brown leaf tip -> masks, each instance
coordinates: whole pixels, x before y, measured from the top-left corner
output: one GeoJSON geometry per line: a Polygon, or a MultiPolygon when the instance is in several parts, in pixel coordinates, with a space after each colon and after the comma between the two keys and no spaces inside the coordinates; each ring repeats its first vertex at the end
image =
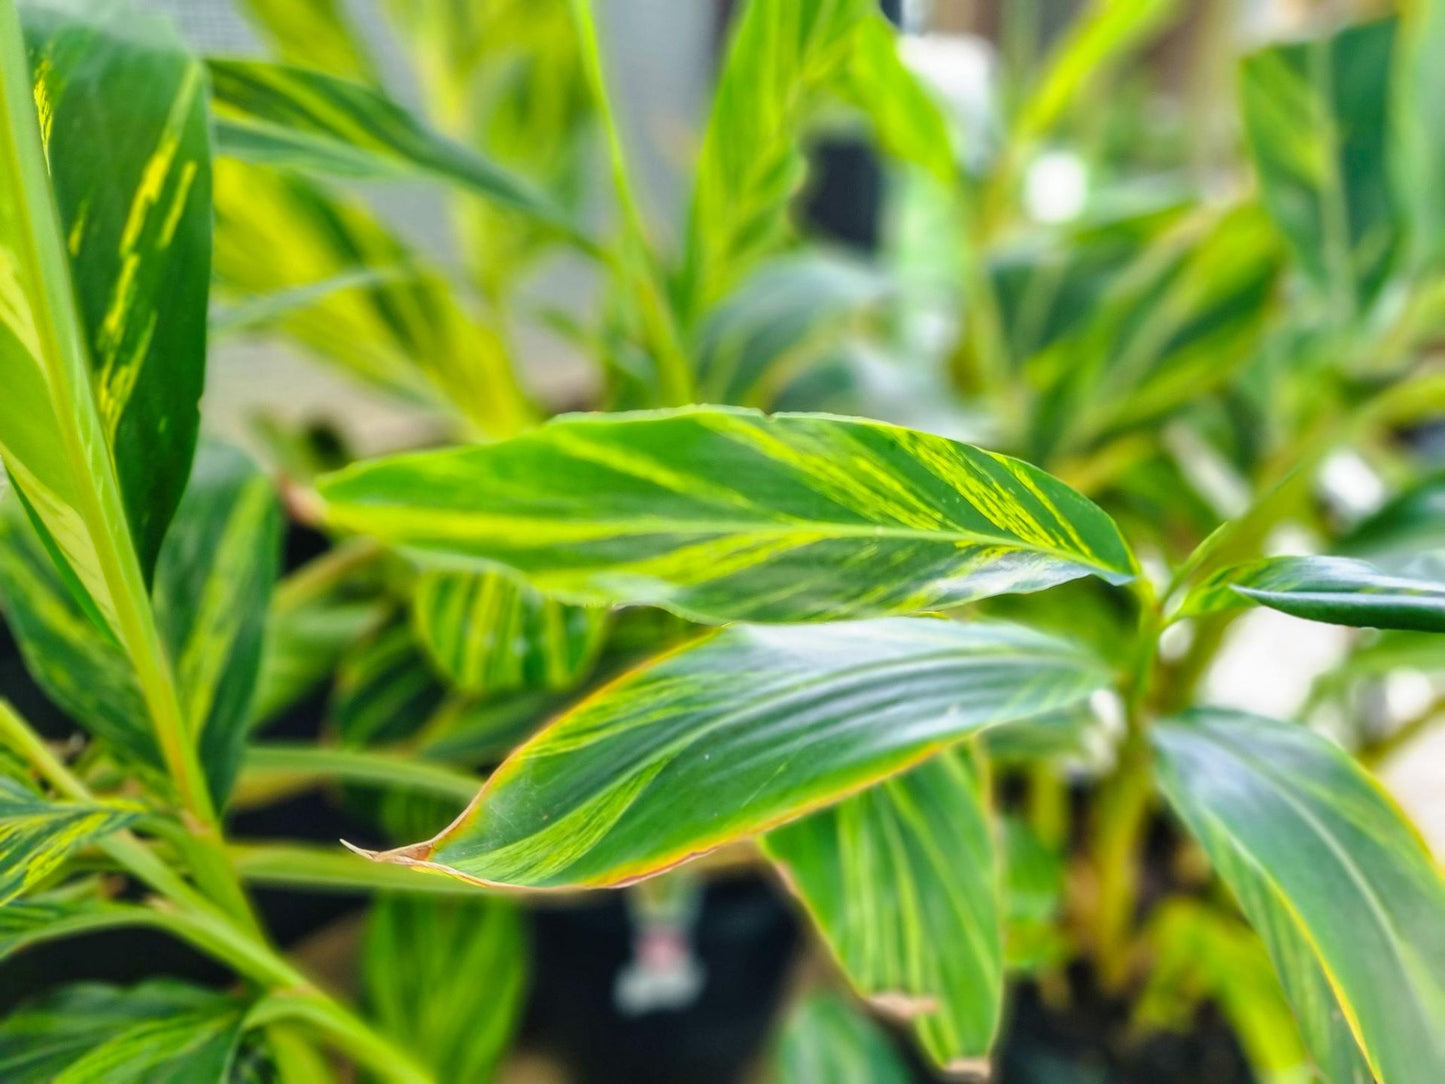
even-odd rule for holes
{"type": "Polygon", "coordinates": [[[936,1012],[938,1008],[938,1002],[936,998],[924,995],[917,995],[899,991],[887,991],[870,995],[866,1000],[877,1010],[887,1016],[906,1022],[918,1016],[936,1012]]]}

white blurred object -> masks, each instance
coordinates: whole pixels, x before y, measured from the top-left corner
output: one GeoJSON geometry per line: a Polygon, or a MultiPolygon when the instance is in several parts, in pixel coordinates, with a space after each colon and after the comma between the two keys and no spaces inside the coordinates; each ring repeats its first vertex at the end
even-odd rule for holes
{"type": "Polygon", "coordinates": [[[1417,670],[1401,669],[1387,674],[1384,683],[1384,696],[1386,710],[1391,720],[1398,723],[1417,717],[1427,711],[1437,698],[1435,684],[1427,674],[1417,670]]]}
{"type": "Polygon", "coordinates": [[[1087,201],[1089,186],[1088,167],[1081,157],[1071,152],[1062,150],[1051,150],[1041,154],[1030,164],[1024,179],[1023,203],[1027,212],[1036,222],[1053,224],[1072,220],[1082,212],[1087,201]]]}
{"type": "Polygon", "coordinates": [[[1342,450],[1330,455],[1322,466],[1319,481],[1325,496],[1342,511],[1353,517],[1361,518],[1379,509],[1386,497],[1386,489],[1381,479],[1362,457],[1354,451],[1342,450]]]}
{"type": "Polygon", "coordinates": [[[987,40],[973,35],[939,34],[904,34],[899,39],[900,54],[905,64],[933,90],[953,124],[957,145],[970,165],[977,167],[986,162],[1000,136],[997,108],[997,62],[995,50],[987,40]]]}
{"type": "Polygon", "coordinates": [[[1264,608],[1245,613],[1231,628],[1205,679],[1202,701],[1210,705],[1234,708],[1276,718],[1289,719],[1303,706],[1316,679],[1340,664],[1348,651],[1352,630],[1297,618],[1264,608]]]}
{"type": "Polygon", "coordinates": [[[1445,859],[1445,787],[1440,786],[1445,770],[1445,729],[1438,728],[1420,735],[1383,764],[1377,774],[1385,786],[1400,804],[1422,835],[1432,853],[1439,859],[1445,859]]]}

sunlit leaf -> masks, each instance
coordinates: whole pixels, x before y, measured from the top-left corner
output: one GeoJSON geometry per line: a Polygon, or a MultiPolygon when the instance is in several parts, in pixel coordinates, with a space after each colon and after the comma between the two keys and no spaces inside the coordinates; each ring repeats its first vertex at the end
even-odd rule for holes
{"type": "Polygon", "coordinates": [[[908,618],[809,626],[731,627],[659,658],[593,694],[519,748],[491,777],[465,815],[429,842],[376,856],[487,883],[557,887],[617,884],[639,879],[730,841],[766,830],[860,790],[985,727],[1049,713],[1084,699],[1108,680],[1098,662],[1066,643],[1012,626],[908,618]]]}
{"type": "Polygon", "coordinates": [[[453,568],[509,564],[546,593],[580,602],[646,602],[700,620],[789,621],[938,609],[994,594],[1037,590],[1092,573],[1117,584],[1133,576],[1132,558],[1109,517],[1078,494],[1027,464],[928,434],[876,423],[818,415],[776,415],[709,408],[612,416],[570,416],[503,443],[378,460],[326,477],[319,484],[331,524],[373,535],[422,561],[453,568]]]}
{"type": "Polygon", "coordinates": [[[1416,833],[1375,782],[1343,750],[1301,726],[1221,711],[1198,711],[1153,730],[1165,795],[1204,847],[1221,879],[1231,888],[1247,918],[1264,939],[1315,1059],[1327,1080],[1378,1080],[1386,1084],[1437,1080],[1445,1074],[1445,885],[1416,833]]]}
{"type": "Polygon", "coordinates": [[[18,782],[0,775],[0,906],[40,884],[76,850],[133,822],[139,813],[136,807],[54,800],[30,790],[18,782]]]}
{"type": "Polygon", "coordinates": [[[988,1052],[1002,1013],[1003,951],[999,898],[1000,886],[984,780],[974,759],[959,751],[944,754],[828,808],[768,834],[762,843],[802,901],[855,988],[881,1008],[911,1020],[931,1058],[946,1069],[961,1069],[988,1052]]]}
{"type": "Polygon", "coordinates": [[[193,1084],[228,1081],[241,1035],[245,1005],[234,998],[194,986],[167,980],[156,980],[128,988],[86,983],[69,986],[15,1011],[0,1022],[0,1078],[11,1084],[193,1084]]]}
{"type": "Polygon", "coordinates": [[[1397,215],[1386,159],[1390,127],[1390,78],[1396,33],[1394,19],[1348,27],[1330,36],[1307,42],[1272,46],[1248,56],[1242,66],[1242,116],[1258,172],[1264,203],[1294,250],[1300,265],[1341,319],[1361,310],[1372,301],[1394,264],[1399,241],[1397,215]]]}
{"type": "Polygon", "coordinates": [[[882,1029],[855,1006],[837,994],[819,993],[810,996],[792,1009],[787,1018],[772,1058],[776,1084],[814,1084],[823,1080],[835,1084],[905,1084],[912,1079],[908,1069],[882,1029]]]}
{"type": "Polygon", "coordinates": [[[1445,184],[1445,119],[1437,105],[1445,96],[1445,68],[1438,62],[1445,45],[1445,4],[1437,0],[1416,0],[1400,6],[1401,17],[1392,104],[1395,140],[1392,162],[1400,206],[1409,226],[1405,238],[1416,264],[1436,270],[1445,256],[1445,209],[1438,197],[1445,184]]]}
{"type": "Polygon", "coordinates": [[[365,937],[362,974],[367,1000],[380,1026],[417,1053],[419,1059],[434,1070],[441,1081],[480,1081],[491,1079],[496,1064],[506,1049],[520,1018],[527,979],[526,937],[520,914],[510,902],[493,897],[466,899],[384,896],[372,906],[365,937]]]}
{"type": "Polygon", "coordinates": [[[412,602],[414,625],[419,640],[434,663],[456,688],[477,695],[502,693],[527,688],[564,689],[576,683],[594,663],[607,631],[608,617],[606,609],[573,606],[547,598],[507,573],[426,573],[418,580],[412,602]]]}

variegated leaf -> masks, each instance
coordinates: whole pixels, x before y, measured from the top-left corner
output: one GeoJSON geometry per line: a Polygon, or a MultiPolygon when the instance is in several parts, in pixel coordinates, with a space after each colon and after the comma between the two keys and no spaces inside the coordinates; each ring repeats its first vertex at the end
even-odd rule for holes
{"type": "Polygon", "coordinates": [[[211,58],[209,63],[218,152],[252,162],[300,170],[379,179],[420,174],[437,177],[567,234],[576,234],[577,227],[532,184],[478,153],[431,130],[391,100],[371,88],[303,68],[253,61],[211,58]]]}
{"type": "Polygon", "coordinates": [[[1299,265],[1340,319],[1364,309],[1374,298],[1392,268],[1400,241],[1396,207],[1386,160],[1390,130],[1390,80],[1397,27],[1393,19],[1347,27],[1323,39],[1267,47],[1245,58],[1242,69],[1242,116],[1257,167],[1264,203],[1295,252],[1299,265]]]}
{"type": "Polygon", "coordinates": [[[948,1071],[976,1068],[976,1059],[987,1055],[1001,1016],[1003,985],[1003,935],[999,904],[1000,882],[984,781],[976,758],[957,749],[765,836],[762,844],[802,902],[858,992],[882,1010],[911,1021],[931,1059],[948,1071]]]}
{"type": "Polygon", "coordinates": [[[1425,578],[1390,575],[1364,561],[1337,557],[1277,557],[1221,571],[1194,589],[1181,606],[1181,615],[1204,613],[1254,603],[1307,619],[1348,626],[1445,632],[1445,582],[1425,578]]]}
{"type": "MultiPolygon", "coordinates": [[[[280,516],[268,480],[237,452],[212,444],[197,457],[193,478],[165,541],[157,567],[154,601],[157,625],[174,665],[184,719],[201,755],[213,796],[220,803],[229,789],[241,757],[260,660],[264,622],[279,555],[280,516]]],[[[120,647],[87,620],[47,561],[39,539],[13,506],[0,529],[0,598],[31,674],[59,706],[130,762],[155,768],[162,763],[131,663],[120,647]]]]}
{"type": "MultiPolygon", "coordinates": [[[[65,243],[102,432],[113,457],[131,537],[148,576],[188,478],[198,430],[198,405],[204,381],[211,246],[210,148],[204,71],[166,22],[115,0],[44,0],[24,7],[24,23],[45,155],[65,243]]],[[[46,496],[27,487],[22,474],[20,486],[46,521],[46,496]]]]}
{"type": "Polygon", "coordinates": [[[233,997],[183,983],[155,979],[128,989],[87,982],[68,986],[19,1009],[0,1022],[0,1078],[11,1084],[194,1084],[228,1081],[244,1025],[245,1003],[233,997]]]}
{"type": "Polygon", "coordinates": [[[590,669],[603,645],[608,625],[608,613],[604,608],[573,606],[545,597],[508,573],[430,573],[421,576],[412,599],[414,626],[422,646],[450,683],[465,692],[484,696],[527,688],[564,689],[576,683],[590,669]]]}
{"type": "Polygon", "coordinates": [[[1163,792],[1206,850],[1216,870],[1266,944],[1317,1064],[1327,1080],[1414,1084],[1445,1078],[1445,881],[1408,821],[1366,772],[1339,747],[1301,726],[1231,712],[1201,710],[1153,729],[1163,792]]]}
{"type": "Polygon", "coordinates": [[[1117,584],[1134,576],[1133,559],[1112,521],[1094,505],[1050,476],[1024,463],[931,435],[878,423],[818,415],[775,416],[710,407],[651,413],[567,417],[503,443],[405,456],[357,465],[319,481],[331,524],[373,535],[424,562],[456,569],[509,565],[546,593],[582,603],[633,602],[655,604],[696,620],[799,621],[947,608],[989,595],[1038,590],[1092,573],[1117,584]]]}
{"type": "Polygon", "coordinates": [[[509,435],[528,422],[534,412],[519,389],[500,335],[466,312],[446,281],[418,261],[360,200],[343,198],[301,177],[231,160],[217,160],[215,174],[216,228],[216,276],[222,290],[244,302],[297,290],[311,291],[313,304],[287,308],[276,325],[322,360],[354,377],[403,397],[460,415],[493,436],[509,435]],[[325,288],[341,275],[356,278],[355,286],[338,290],[325,288]],[[379,269],[389,273],[373,277],[365,274],[379,269]]]}
{"type": "Polygon", "coordinates": [[[464,815],[430,841],[372,857],[458,876],[478,883],[546,887],[603,886],[638,880],[726,843],[760,832],[837,801],[989,726],[1044,715],[1083,700],[1109,681],[1103,665],[1066,643],[1015,626],[901,618],[802,626],[733,626],[661,657],[594,693],[520,747],[491,777],[464,815]]]}
{"type": "Polygon", "coordinates": [[[139,814],[138,808],[98,803],[53,800],[30,790],[16,781],[0,775],[0,907],[42,883],[76,850],[132,823],[139,814]]]}
{"type": "Polygon", "coordinates": [[[846,999],[834,993],[818,993],[810,996],[792,1009],[787,1018],[772,1059],[774,1072],[771,1079],[780,1084],[904,1084],[912,1079],[910,1072],[882,1029],[846,999]]]}
{"type": "Polygon", "coordinates": [[[893,32],[871,0],[749,0],[733,32],[699,157],[692,200],[682,289],[684,315],[691,321],[731,290],[756,259],[777,248],[789,233],[788,208],[803,183],[805,169],[801,138],[821,102],[849,97],[868,113],[888,150],[915,159],[945,175],[952,171],[947,129],[936,109],[897,58],[893,32]]]}

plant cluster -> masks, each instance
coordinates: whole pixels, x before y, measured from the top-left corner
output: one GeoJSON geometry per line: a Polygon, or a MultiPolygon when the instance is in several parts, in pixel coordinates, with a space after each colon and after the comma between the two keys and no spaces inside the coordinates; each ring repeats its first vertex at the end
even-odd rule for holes
{"type": "Polygon", "coordinates": [[[1445,4],[1435,0],[1238,56],[1200,48],[1200,90],[1173,120],[1152,113],[1141,52],[1185,12],[1168,0],[1094,1],[1044,50],[1016,12],[996,99],[982,117],[951,115],[905,63],[875,0],[749,0],[736,14],[680,223],[660,223],[638,195],[590,0],[393,0],[382,6],[412,60],[423,108],[401,107],[364,41],[333,0],[246,0],[279,59],[197,58],[162,21],[111,0],[0,0],[0,453],[8,482],[0,538],[2,612],[35,682],[86,737],[58,743],[0,700],[0,958],[61,938],[125,927],[164,931],[231,969],[237,983],[222,992],[169,980],[53,989],[0,1021],[0,1077],[7,1081],[332,1079],[339,1059],[392,1082],[485,1080],[509,1047],[526,983],[525,910],[532,895],[647,883],[644,910],[721,866],[768,870],[797,902],[838,980],[790,1009],[769,1063],[779,1081],[907,1078],[876,1014],[898,1018],[940,1072],[978,1070],[1001,1035],[1010,979],[1066,1003],[1079,976],[1127,1006],[1135,1032],[1186,1026],[1201,1003],[1217,1006],[1261,1080],[1445,1081],[1445,882],[1433,857],[1369,769],[1440,718],[1445,652],[1445,517],[1437,441],[1445,378],[1431,349],[1445,326],[1445,4]],[[437,439],[423,450],[365,460],[315,429],[268,428],[269,470],[199,435],[208,346],[261,334],[426,413],[437,439]],[[1357,630],[1292,719],[1222,708],[1206,683],[1241,619],[1259,608],[1357,630]],[[254,904],[256,885],[372,892],[357,1006],[333,995],[278,948],[254,904]],[[813,142],[841,131],[875,146],[888,178],[881,251],[846,254],[800,225],[813,142]],[[227,815],[326,785],[390,845],[373,851],[235,838],[227,815]],[[456,266],[415,250],[354,183],[399,180],[446,194],[456,227],[456,266]],[[543,329],[593,366],[586,413],[564,413],[524,364],[521,329],[543,329]],[[277,742],[266,728],[317,689],[329,689],[325,736],[310,744],[277,742]],[[536,285],[560,261],[592,277],[596,295],[561,307],[536,285]],[[280,577],[281,539],[297,529],[325,532],[326,553],[280,577]],[[1088,183],[1060,214],[1033,199],[1062,160],[1088,183]],[[1364,509],[1330,483],[1344,463],[1385,493],[1364,509]],[[1402,671],[1427,694],[1402,710],[1378,692],[1402,671]]]}

